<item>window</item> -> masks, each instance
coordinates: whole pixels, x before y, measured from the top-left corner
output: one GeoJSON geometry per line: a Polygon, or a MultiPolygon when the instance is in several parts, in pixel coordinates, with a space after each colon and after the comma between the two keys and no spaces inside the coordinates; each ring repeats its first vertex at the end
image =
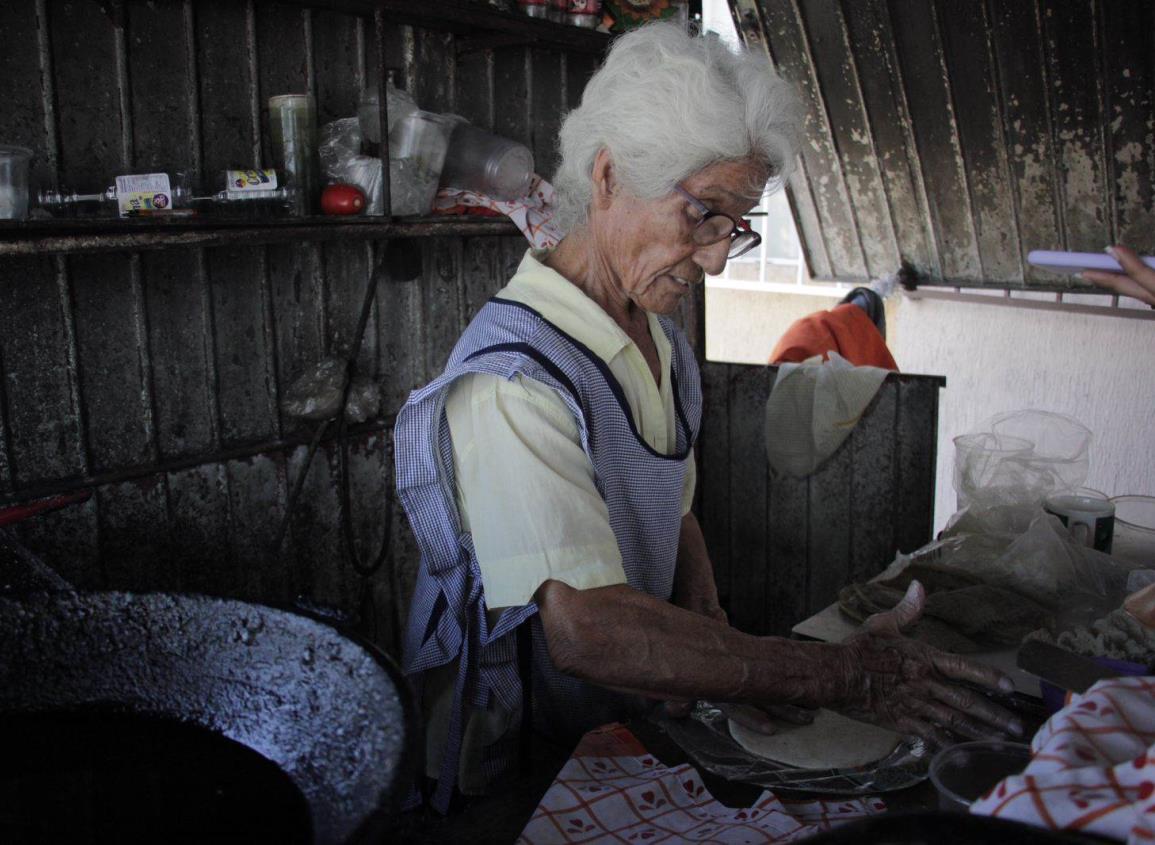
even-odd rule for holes
{"type": "MultiPolygon", "coordinates": [[[[851,286],[839,283],[816,283],[811,280],[785,191],[781,190],[767,197],[747,216],[752,226],[763,237],[760,247],[743,256],[729,260],[722,274],[706,278],[707,287],[782,293],[791,293],[827,296],[840,295],[851,286]]],[[[708,30],[715,32],[727,43],[737,46],[739,42],[726,0],[703,0],[703,26],[708,30]]]]}

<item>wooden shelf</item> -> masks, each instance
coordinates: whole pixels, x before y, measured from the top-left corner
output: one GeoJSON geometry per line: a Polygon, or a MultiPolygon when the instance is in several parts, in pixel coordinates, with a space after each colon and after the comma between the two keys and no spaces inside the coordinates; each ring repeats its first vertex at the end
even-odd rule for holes
{"type": "Polygon", "coordinates": [[[380,11],[387,21],[454,33],[468,36],[458,47],[460,51],[495,46],[530,45],[597,55],[603,54],[613,36],[586,28],[552,22],[497,10],[477,0],[439,0],[435,2],[416,0],[289,0],[297,5],[315,8],[324,8],[370,16],[380,11]]]}
{"type": "Polygon", "coordinates": [[[0,257],[152,250],[179,247],[204,247],[308,241],[418,237],[518,236],[521,232],[509,219],[448,216],[394,219],[365,217],[339,219],[323,217],[283,218],[265,220],[205,217],[174,220],[88,219],[0,222],[0,257]]]}
{"type": "MultiPolygon", "coordinates": [[[[402,237],[518,236],[521,232],[508,219],[465,216],[446,216],[396,219],[364,217],[352,218],[225,218],[207,215],[201,217],[166,219],[77,218],[23,221],[0,221],[0,257],[15,256],[59,255],[345,239],[380,239],[402,237]]],[[[455,33],[457,52],[499,47],[532,46],[597,56],[603,55],[611,40],[610,34],[501,11],[478,0],[440,0],[436,4],[414,0],[285,0],[300,7],[330,9],[396,23],[455,33]]]]}

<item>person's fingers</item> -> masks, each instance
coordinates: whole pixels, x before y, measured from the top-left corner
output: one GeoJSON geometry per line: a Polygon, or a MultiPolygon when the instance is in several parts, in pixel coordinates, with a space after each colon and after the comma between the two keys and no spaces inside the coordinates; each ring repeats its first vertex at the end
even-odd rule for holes
{"type": "Polygon", "coordinates": [[[926,596],[925,589],[917,580],[912,580],[903,598],[895,607],[868,617],[864,624],[865,628],[873,633],[896,635],[900,633],[902,629],[911,625],[921,617],[925,603],[926,596]]]}
{"type": "Polygon", "coordinates": [[[1120,263],[1126,273],[1141,286],[1149,291],[1155,291],[1155,270],[1147,266],[1134,251],[1127,247],[1119,245],[1107,248],[1107,252],[1120,263]]]}
{"type": "Polygon", "coordinates": [[[927,720],[914,717],[907,717],[900,721],[894,728],[899,732],[908,736],[913,735],[919,737],[934,748],[944,748],[957,744],[956,740],[944,729],[927,720]]]}
{"type": "Polygon", "coordinates": [[[936,701],[931,700],[918,702],[915,708],[919,717],[954,733],[970,739],[985,739],[1005,736],[1002,731],[973,719],[966,714],[936,701]]]}
{"type": "Polygon", "coordinates": [[[933,649],[927,649],[927,656],[935,670],[948,679],[964,681],[1008,693],[1013,692],[1015,688],[1010,678],[997,669],[962,657],[933,649]]]}
{"type": "Polygon", "coordinates": [[[808,725],[813,723],[817,710],[805,708],[787,704],[763,705],[764,711],[773,717],[797,725],[808,725]]]}
{"type": "Polygon", "coordinates": [[[1097,285],[1113,291],[1117,294],[1134,298],[1149,304],[1155,305],[1155,289],[1149,291],[1128,276],[1116,273],[1088,270],[1079,274],[1080,277],[1097,285]]]}
{"type": "Polygon", "coordinates": [[[965,713],[977,720],[1016,736],[1022,736],[1024,729],[1021,719],[1005,709],[990,701],[980,694],[955,685],[932,681],[929,685],[929,690],[936,700],[959,712],[965,713]]]}
{"type": "Polygon", "coordinates": [[[749,729],[763,734],[770,735],[777,732],[777,726],[769,715],[756,707],[730,703],[716,705],[730,720],[749,729]]]}

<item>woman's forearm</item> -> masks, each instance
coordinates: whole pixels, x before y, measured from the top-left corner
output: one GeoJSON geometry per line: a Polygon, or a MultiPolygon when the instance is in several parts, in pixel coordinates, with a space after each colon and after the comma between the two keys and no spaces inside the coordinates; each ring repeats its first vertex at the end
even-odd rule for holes
{"type": "Polygon", "coordinates": [[[579,591],[559,582],[549,581],[538,590],[537,599],[552,659],[559,670],[592,683],[649,697],[681,699],[707,698],[722,701],[795,704],[810,707],[837,700],[847,692],[839,687],[846,675],[839,664],[843,657],[840,646],[747,635],[718,621],[659,600],[624,585],[579,591]]]}

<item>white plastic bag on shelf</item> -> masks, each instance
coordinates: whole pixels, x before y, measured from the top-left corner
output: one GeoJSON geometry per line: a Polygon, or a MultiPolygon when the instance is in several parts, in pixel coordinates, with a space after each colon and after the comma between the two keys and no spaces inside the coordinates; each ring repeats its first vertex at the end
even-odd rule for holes
{"type": "Polygon", "coordinates": [[[953,481],[958,499],[958,508],[980,509],[1017,504],[1038,504],[1051,495],[1074,490],[1086,481],[1092,432],[1076,420],[1060,414],[1037,410],[1024,410],[998,415],[990,420],[977,432],[966,434],[954,439],[956,449],[953,481]]]}

